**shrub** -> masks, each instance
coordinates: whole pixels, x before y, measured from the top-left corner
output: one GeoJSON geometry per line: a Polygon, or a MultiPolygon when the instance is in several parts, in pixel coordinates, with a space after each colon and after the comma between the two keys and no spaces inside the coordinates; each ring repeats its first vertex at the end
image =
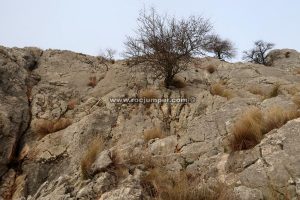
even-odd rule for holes
{"type": "Polygon", "coordinates": [[[171,84],[176,74],[187,69],[188,64],[192,62],[194,56],[203,55],[204,46],[207,45],[207,36],[211,29],[210,23],[205,18],[191,16],[187,19],[176,20],[174,17],[160,16],[153,8],[150,13],[142,11],[138,19],[138,28],[136,32],[137,33],[135,37],[127,37],[127,40],[125,44],[126,48],[124,55],[129,59],[132,66],[136,65],[144,64],[144,69],[155,74],[158,78],[162,78],[167,89],[171,84]]]}
{"type": "Polygon", "coordinates": [[[88,86],[95,87],[97,84],[97,78],[94,76],[90,77],[89,78],[88,86]]]}
{"type": "Polygon", "coordinates": [[[182,88],[186,87],[186,83],[182,78],[174,77],[170,85],[176,88],[182,88]]]}
{"type": "Polygon", "coordinates": [[[90,172],[91,167],[97,158],[98,154],[102,152],[104,150],[105,144],[103,138],[97,138],[94,140],[89,144],[85,154],[84,155],[81,160],[81,169],[82,175],[84,179],[91,178],[92,176],[92,174],[90,172]]]}
{"type": "Polygon", "coordinates": [[[215,69],[214,65],[211,64],[206,67],[206,71],[211,74],[215,72],[216,71],[216,67],[215,69]]]}
{"type": "Polygon", "coordinates": [[[286,52],[285,54],[285,58],[290,58],[290,56],[291,52],[286,52]]]}
{"type": "Polygon", "coordinates": [[[38,119],[35,119],[32,124],[32,127],[31,127],[33,131],[34,132],[42,137],[48,134],[64,129],[70,125],[72,124],[71,120],[66,118],[61,118],[57,120],[38,119]]]}
{"type": "Polygon", "coordinates": [[[225,88],[224,85],[223,85],[219,83],[216,83],[212,85],[210,89],[210,91],[212,95],[216,95],[224,97],[228,99],[230,99],[234,97],[234,95],[232,91],[228,89],[225,88]]]}
{"type": "Polygon", "coordinates": [[[206,46],[206,50],[211,53],[215,54],[215,57],[221,60],[230,59],[235,57],[236,53],[233,43],[229,40],[225,40],[223,39],[218,35],[213,34],[215,35],[210,35],[208,38],[208,45],[206,46]]]}
{"type": "Polygon", "coordinates": [[[232,136],[230,139],[230,146],[233,151],[244,150],[249,149],[253,147],[259,143],[262,138],[263,118],[263,114],[258,108],[254,107],[249,109],[237,120],[233,126],[232,131],[231,129],[232,136]]]}
{"type": "Polygon", "coordinates": [[[148,142],[148,141],[152,139],[158,138],[162,139],[161,138],[165,137],[165,133],[159,128],[155,128],[145,131],[144,132],[144,140],[148,142]]]}
{"type": "Polygon", "coordinates": [[[243,52],[244,54],[243,59],[254,63],[259,64],[268,65],[268,63],[267,61],[269,56],[268,53],[274,46],[274,44],[262,41],[263,40],[259,40],[254,43],[254,48],[243,52]]]}

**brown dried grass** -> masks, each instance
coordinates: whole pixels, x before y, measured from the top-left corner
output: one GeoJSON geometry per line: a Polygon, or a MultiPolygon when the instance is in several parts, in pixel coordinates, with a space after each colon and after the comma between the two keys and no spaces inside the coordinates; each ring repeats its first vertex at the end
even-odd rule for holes
{"type": "Polygon", "coordinates": [[[94,88],[97,84],[97,80],[96,76],[91,76],[93,77],[89,77],[89,79],[88,86],[89,86],[94,88]]]}
{"type": "Polygon", "coordinates": [[[84,155],[81,160],[81,169],[82,177],[85,179],[92,178],[92,174],[90,172],[91,167],[97,158],[98,155],[103,151],[105,147],[105,143],[103,139],[104,138],[96,138],[89,144],[85,154],[84,155]]]}
{"type": "Polygon", "coordinates": [[[53,133],[66,128],[67,127],[72,124],[72,121],[69,119],[65,118],[61,118],[57,120],[38,119],[33,120],[33,122],[31,128],[33,132],[42,137],[48,134],[53,133]]]}
{"type": "Polygon", "coordinates": [[[231,131],[232,135],[230,139],[230,146],[233,151],[236,151],[249,149],[253,147],[259,143],[262,138],[263,119],[263,115],[261,111],[257,108],[256,107],[252,107],[247,110],[235,123],[231,131]]]}
{"type": "Polygon", "coordinates": [[[158,127],[144,131],[144,140],[147,142],[152,139],[158,138],[160,139],[165,137],[165,133],[159,128],[158,127]]]}
{"type": "Polygon", "coordinates": [[[199,183],[200,182],[190,180],[189,175],[185,172],[176,173],[172,173],[167,171],[162,168],[154,168],[145,176],[141,179],[141,184],[145,191],[152,199],[163,200],[210,200],[236,199],[233,194],[233,192],[230,193],[228,187],[218,182],[217,184],[207,186],[207,185],[199,183]]]}
{"type": "Polygon", "coordinates": [[[216,84],[211,85],[210,91],[212,95],[216,95],[224,97],[228,99],[230,99],[234,97],[235,96],[232,90],[226,89],[225,86],[219,83],[214,83],[216,84]]]}

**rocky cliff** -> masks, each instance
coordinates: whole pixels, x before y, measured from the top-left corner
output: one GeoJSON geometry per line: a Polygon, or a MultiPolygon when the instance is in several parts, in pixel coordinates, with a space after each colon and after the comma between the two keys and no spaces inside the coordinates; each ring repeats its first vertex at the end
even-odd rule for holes
{"type": "Polygon", "coordinates": [[[36,48],[0,48],[0,199],[41,199],[45,200],[76,199],[126,200],[147,199],[300,199],[300,120],[297,112],[300,107],[300,53],[288,49],[271,51],[272,66],[257,65],[249,63],[229,63],[210,58],[195,59],[186,71],[177,76],[177,86],[169,89],[164,88],[160,80],[153,80],[152,75],[126,65],[126,61],[118,61],[104,65],[100,58],[67,51],[51,50],[42,51],[36,48]],[[192,102],[148,104],[128,103],[112,103],[109,98],[135,98],[133,97],[178,99],[183,98],[197,100],[192,102]],[[232,143],[239,139],[231,137],[237,132],[239,122],[249,135],[257,121],[264,121],[263,135],[253,143],[253,139],[244,136],[236,149],[232,143]],[[263,113],[263,117],[258,120],[241,119],[254,107],[258,113],[263,113]]]}

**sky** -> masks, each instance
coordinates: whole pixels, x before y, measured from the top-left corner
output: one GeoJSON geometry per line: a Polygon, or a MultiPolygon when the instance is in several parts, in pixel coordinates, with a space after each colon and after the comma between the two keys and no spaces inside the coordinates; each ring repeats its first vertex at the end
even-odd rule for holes
{"type": "Polygon", "coordinates": [[[99,55],[104,49],[109,48],[117,50],[117,57],[124,49],[124,43],[126,39],[126,35],[133,35],[137,26],[136,19],[141,9],[155,7],[159,13],[174,16],[180,18],[192,15],[199,15],[210,20],[214,27],[214,31],[224,38],[229,39],[234,43],[239,53],[237,59],[241,58],[241,52],[252,47],[254,41],[260,39],[277,44],[274,48],[290,48],[300,51],[300,28],[299,24],[300,20],[300,0],[195,0],[0,0],[0,45],[11,47],[16,47],[35,46],[44,49],[62,49],[75,51],[91,55],[99,55]]]}

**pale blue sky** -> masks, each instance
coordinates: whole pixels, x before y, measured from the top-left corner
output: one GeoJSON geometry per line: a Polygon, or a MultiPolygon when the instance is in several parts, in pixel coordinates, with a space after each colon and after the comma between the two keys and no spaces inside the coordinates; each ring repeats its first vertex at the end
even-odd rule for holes
{"type": "Polygon", "coordinates": [[[116,49],[120,54],[124,48],[123,44],[126,35],[131,35],[136,26],[136,20],[139,10],[153,6],[161,13],[166,13],[180,17],[186,17],[190,15],[201,15],[210,19],[214,27],[215,31],[225,38],[232,40],[235,44],[239,52],[251,48],[254,40],[261,39],[275,43],[277,48],[292,48],[300,51],[300,1],[296,0],[183,0],[67,0],[0,0],[0,45],[11,47],[37,46],[43,49],[51,48],[60,49],[66,49],[93,55],[99,54],[100,49],[111,48],[116,49]]]}

